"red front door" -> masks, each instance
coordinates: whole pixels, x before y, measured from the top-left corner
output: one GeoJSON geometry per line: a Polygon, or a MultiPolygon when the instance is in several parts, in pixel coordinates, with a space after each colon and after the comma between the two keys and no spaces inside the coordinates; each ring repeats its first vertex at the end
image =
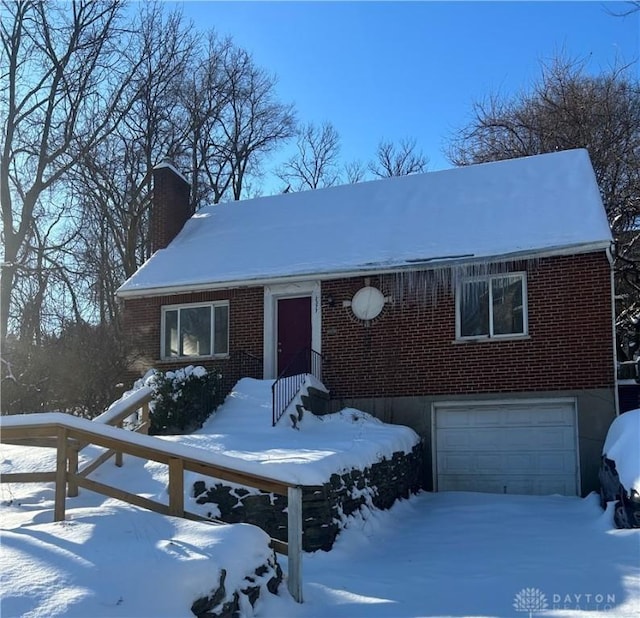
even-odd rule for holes
{"type": "Polygon", "coordinates": [[[286,368],[288,375],[310,372],[311,328],[311,297],[281,298],[277,303],[277,373],[278,377],[286,368]]]}

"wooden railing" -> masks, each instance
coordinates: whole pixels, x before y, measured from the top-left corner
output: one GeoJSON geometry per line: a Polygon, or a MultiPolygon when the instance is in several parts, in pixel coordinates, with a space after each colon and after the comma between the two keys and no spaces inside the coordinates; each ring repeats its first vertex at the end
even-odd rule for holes
{"type": "MultiPolygon", "coordinates": [[[[94,418],[92,422],[118,427],[122,427],[125,420],[136,414],[138,418],[131,426],[131,431],[148,434],[150,424],[149,413],[149,404],[153,397],[153,390],[148,387],[143,387],[117,401],[104,412],[98,416],[94,418]]],[[[79,470],[79,452],[86,447],[89,443],[71,443],[67,449],[68,468],[71,473],[86,477],[111,458],[115,456],[115,466],[122,466],[122,452],[108,449],[93,460],[86,463],[82,470],[79,470]]],[[[30,435],[22,438],[9,439],[5,438],[2,442],[26,446],[57,448],[57,437],[35,437],[30,435]]],[[[68,484],[67,493],[68,498],[78,496],[78,486],[71,479],[68,484]]],[[[49,473],[49,480],[55,480],[50,478],[53,473],[49,473]]],[[[30,482],[28,481],[13,481],[17,482],[30,482]]]]}
{"type": "MultiPolygon", "coordinates": [[[[77,488],[81,487],[161,514],[203,521],[212,521],[184,510],[184,472],[188,471],[282,495],[288,496],[288,543],[272,538],[271,543],[274,550],[288,556],[288,587],[295,600],[302,603],[301,559],[302,555],[302,486],[277,479],[221,465],[206,451],[169,442],[150,436],[123,430],[113,426],[60,413],[41,413],[0,417],[0,443],[56,447],[56,471],[2,474],[0,483],[55,482],[54,521],[64,521],[67,496],[77,495],[77,488]],[[88,474],[98,466],[94,462],[79,472],[77,466],[77,454],[80,449],[90,444],[105,448],[116,456],[116,465],[122,465],[122,454],[162,463],[168,465],[168,505],[88,478],[88,474]]],[[[117,424],[133,412],[125,406],[129,414],[123,410],[111,412],[106,418],[117,424]]]]}
{"type": "MultiPolygon", "coordinates": [[[[139,412],[136,424],[132,426],[131,430],[139,433],[148,434],[150,425],[150,412],[149,405],[153,397],[153,390],[149,387],[143,387],[112,405],[109,409],[97,417],[92,421],[122,428],[124,420],[139,412]]],[[[86,477],[115,455],[115,465],[119,467],[123,465],[123,452],[109,449],[92,461],[87,463],[80,472],[78,469],[79,451],[88,445],[84,444],[77,448],[71,447],[68,455],[69,471],[86,477]]],[[[78,486],[69,481],[67,492],[67,497],[74,497],[78,495],[78,486]]]]}

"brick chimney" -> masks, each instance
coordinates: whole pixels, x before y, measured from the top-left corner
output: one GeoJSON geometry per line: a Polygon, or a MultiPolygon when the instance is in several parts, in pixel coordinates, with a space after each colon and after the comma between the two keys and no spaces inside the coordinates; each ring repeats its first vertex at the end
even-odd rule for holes
{"type": "Polygon", "coordinates": [[[180,231],[192,214],[189,201],[190,193],[190,184],[169,161],[163,161],[152,169],[153,187],[151,210],[151,251],[154,252],[167,246],[180,231]]]}

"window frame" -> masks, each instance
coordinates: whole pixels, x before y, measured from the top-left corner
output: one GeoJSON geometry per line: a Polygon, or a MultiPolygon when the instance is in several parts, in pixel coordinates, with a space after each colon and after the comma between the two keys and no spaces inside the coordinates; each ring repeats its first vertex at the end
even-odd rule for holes
{"type": "Polygon", "coordinates": [[[178,361],[182,360],[195,359],[229,358],[230,322],[230,304],[228,300],[215,301],[196,303],[184,303],[168,305],[162,305],[161,310],[160,341],[160,355],[162,360],[178,361]],[[166,345],[166,318],[167,312],[177,311],[177,327],[178,337],[180,337],[181,321],[180,314],[183,309],[197,309],[202,307],[210,308],[209,322],[210,324],[210,347],[211,353],[204,355],[174,355],[167,354],[166,345]],[[216,343],[215,336],[215,315],[216,307],[227,307],[227,321],[226,352],[222,353],[214,353],[216,343]]]}
{"type": "Polygon", "coordinates": [[[528,298],[527,275],[527,271],[511,271],[513,272],[498,273],[490,275],[471,277],[466,277],[460,280],[456,288],[455,309],[455,315],[456,321],[455,330],[456,340],[463,341],[482,341],[524,338],[529,336],[528,321],[528,298]],[[523,325],[522,332],[514,333],[494,334],[494,325],[493,288],[492,279],[519,278],[522,285],[522,319],[523,325]],[[485,335],[462,335],[462,321],[461,310],[463,285],[475,282],[487,282],[488,291],[489,327],[489,333],[485,335]]]}

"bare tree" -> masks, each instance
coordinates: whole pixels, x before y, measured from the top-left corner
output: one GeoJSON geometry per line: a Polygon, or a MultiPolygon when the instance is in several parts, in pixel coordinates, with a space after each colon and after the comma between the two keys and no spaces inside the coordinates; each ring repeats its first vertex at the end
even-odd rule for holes
{"type": "MultiPolygon", "coordinates": [[[[79,285],[85,285],[84,295],[96,310],[91,319],[101,322],[115,322],[117,331],[119,312],[114,293],[122,281],[133,274],[150,254],[148,234],[151,186],[150,170],[164,158],[170,158],[192,182],[191,200],[194,212],[204,203],[213,203],[232,197],[234,182],[233,154],[236,148],[227,135],[233,130],[224,124],[236,119],[232,113],[234,90],[230,74],[250,75],[258,69],[245,63],[251,59],[228,40],[221,40],[213,32],[199,40],[191,36],[189,26],[178,12],[166,14],[159,5],[144,5],[127,53],[135,58],[144,51],[145,60],[136,73],[137,95],[128,113],[110,136],[94,148],[74,171],[74,191],[84,202],[84,222],[81,230],[82,246],[71,258],[78,272],[84,273],[79,279],[79,285]]],[[[263,144],[251,144],[245,155],[252,167],[254,179],[259,167],[254,160],[270,148],[269,135],[265,134],[263,144]]],[[[267,113],[257,102],[254,113],[267,113]]],[[[251,138],[239,131],[239,138],[251,138]]],[[[278,138],[276,134],[272,139],[275,147],[278,138]]]]}
{"type": "Polygon", "coordinates": [[[54,191],[76,163],[109,135],[129,109],[134,75],[141,58],[133,65],[121,63],[126,35],[119,24],[122,8],[120,0],[101,1],[76,0],[68,4],[47,3],[34,0],[7,1],[2,4],[2,21],[0,25],[2,80],[1,102],[6,112],[2,118],[3,143],[0,164],[0,195],[4,252],[0,285],[0,341],[5,342],[16,280],[30,275],[21,266],[39,225],[47,226],[60,215],[49,208],[53,200],[42,200],[45,193],[54,191]],[[41,207],[42,217],[35,217],[36,207],[41,207]]]}
{"type": "MultiPolygon", "coordinates": [[[[169,156],[193,180],[193,209],[208,201],[218,201],[256,192],[265,157],[293,134],[295,120],[292,108],[277,101],[274,78],[255,65],[250,55],[227,40],[221,41],[212,35],[200,41],[178,13],[167,13],[161,3],[136,4],[137,12],[123,12],[123,0],[74,0],[64,4],[37,0],[2,0],[0,68],[3,140],[0,149],[0,176],[3,252],[0,297],[3,399],[5,379],[15,387],[15,410],[28,405],[29,392],[44,406],[48,400],[59,409],[66,409],[50,386],[56,360],[69,342],[83,350],[104,344],[99,355],[107,358],[109,350],[123,351],[115,289],[149,257],[148,230],[151,185],[149,171],[159,162],[169,156]],[[12,337],[7,338],[10,322],[12,337]]],[[[122,363],[114,362],[82,378],[96,390],[101,380],[100,371],[109,372],[104,392],[110,392],[122,363]]]]}
{"type": "Polygon", "coordinates": [[[541,78],[526,92],[504,99],[494,96],[474,105],[474,117],[470,124],[460,130],[451,143],[449,157],[457,166],[575,148],[586,148],[590,154],[616,244],[615,268],[617,293],[623,297],[618,306],[617,322],[619,343],[624,346],[630,335],[637,337],[637,326],[640,306],[640,83],[626,71],[614,69],[597,76],[587,75],[584,64],[558,58],[548,65],[543,65],[541,78]]]}
{"type": "MultiPolygon", "coordinates": [[[[19,313],[19,319],[15,319],[20,339],[33,342],[38,346],[42,343],[45,331],[52,331],[59,327],[69,315],[77,320],[86,306],[75,285],[75,279],[68,270],[67,255],[74,250],[77,240],[77,227],[72,223],[66,226],[65,217],[65,209],[61,207],[57,211],[57,216],[44,227],[42,223],[33,227],[32,232],[26,243],[27,249],[21,253],[20,271],[23,275],[15,280],[13,309],[19,313]]],[[[34,213],[36,218],[44,220],[44,216],[40,218],[40,207],[34,213]]]]}
{"type": "Polygon", "coordinates": [[[206,54],[184,91],[185,106],[189,115],[189,147],[192,159],[192,171],[196,177],[196,209],[205,198],[215,203],[225,200],[238,200],[243,196],[246,182],[261,175],[264,158],[294,134],[295,118],[292,106],[281,103],[277,100],[275,91],[276,79],[255,64],[250,54],[232,44],[230,40],[220,40],[212,34],[209,38],[206,54]]]}
{"type": "Polygon", "coordinates": [[[429,160],[422,152],[416,152],[416,143],[415,139],[402,139],[398,146],[387,140],[382,140],[378,145],[376,159],[370,162],[369,167],[370,172],[375,176],[381,178],[406,175],[425,172],[427,168],[429,160]]]}
{"type": "Polygon", "coordinates": [[[351,184],[361,182],[366,179],[367,171],[367,167],[359,160],[355,160],[345,164],[344,171],[347,182],[351,184]]]}
{"type": "Polygon", "coordinates": [[[605,10],[611,15],[618,17],[624,17],[640,11],[640,2],[635,0],[624,2],[625,7],[620,10],[613,10],[609,7],[605,6],[605,10]]]}
{"type": "Polygon", "coordinates": [[[185,143],[190,159],[188,166],[191,176],[192,185],[191,190],[192,210],[196,210],[207,202],[218,203],[228,192],[231,182],[230,168],[226,161],[225,138],[220,130],[223,111],[230,102],[230,94],[224,68],[234,49],[231,39],[221,39],[213,32],[209,32],[203,50],[195,57],[190,71],[183,78],[180,94],[187,122],[187,135],[185,143]]]}
{"type": "Polygon", "coordinates": [[[381,178],[424,172],[427,168],[428,158],[416,150],[416,140],[404,139],[398,144],[383,139],[379,142],[375,159],[366,166],[360,161],[355,160],[341,166],[339,161],[340,139],[336,130],[329,122],[319,126],[309,123],[300,127],[297,132],[297,152],[277,170],[277,174],[290,190],[314,189],[336,185],[344,178],[349,184],[366,180],[369,174],[381,178]]]}
{"type": "Polygon", "coordinates": [[[296,133],[297,140],[296,142],[297,152],[276,171],[278,177],[294,190],[313,189],[335,185],[340,179],[338,160],[340,148],[340,139],[337,131],[332,124],[326,122],[319,127],[311,123],[300,126],[296,133]]]}
{"type": "Polygon", "coordinates": [[[280,103],[275,98],[275,78],[261,69],[251,66],[244,78],[232,86],[231,113],[228,119],[233,122],[225,122],[225,132],[229,138],[231,160],[233,195],[235,200],[240,200],[246,176],[260,173],[260,168],[264,157],[293,135],[295,124],[295,117],[292,106],[280,103]]]}
{"type": "Polygon", "coordinates": [[[292,106],[280,103],[275,96],[275,78],[262,69],[255,66],[252,58],[245,50],[238,50],[230,58],[230,62],[225,67],[230,96],[230,101],[223,114],[222,129],[227,140],[224,148],[231,172],[231,180],[233,199],[237,200],[241,198],[244,181],[247,174],[258,173],[263,158],[293,135],[295,127],[295,117],[292,106]]]}
{"type": "Polygon", "coordinates": [[[115,321],[117,330],[118,307],[115,298],[115,291],[122,281],[133,274],[150,255],[148,232],[151,186],[150,170],[165,157],[188,162],[186,141],[188,118],[182,106],[181,91],[184,77],[194,59],[195,41],[189,31],[189,26],[178,12],[165,13],[159,4],[141,5],[126,54],[129,64],[134,65],[136,58],[144,57],[135,74],[136,92],[128,113],[109,136],[93,148],[73,169],[73,191],[82,197],[83,207],[82,244],[70,259],[78,272],[82,272],[79,283],[88,287],[84,292],[95,309],[93,315],[84,315],[102,323],[115,321]]]}

